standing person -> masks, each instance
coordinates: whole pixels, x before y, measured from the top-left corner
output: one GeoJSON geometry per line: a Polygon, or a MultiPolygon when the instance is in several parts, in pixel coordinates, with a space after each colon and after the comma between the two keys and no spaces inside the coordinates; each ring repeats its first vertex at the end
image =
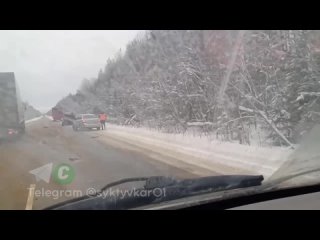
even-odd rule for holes
{"type": "Polygon", "coordinates": [[[102,130],[105,130],[105,125],[106,119],[107,117],[105,113],[101,113],[99,116],[101,127],[102,130]]]}

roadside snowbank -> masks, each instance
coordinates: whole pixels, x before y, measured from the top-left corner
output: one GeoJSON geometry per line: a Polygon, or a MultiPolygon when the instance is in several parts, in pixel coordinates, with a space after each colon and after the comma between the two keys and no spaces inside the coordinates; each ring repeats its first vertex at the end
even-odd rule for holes
{"type": "Polygon", "coordinates": [[[45,116],[46,118],[53,121],[53,120],[52,116],[46,115],[45,116]]]}
{"type": "Polygon", "coordinates": [[[152,129],[142,128],[138,128],[108,124],[107,129],[102,135],[105,136],[115,137],[129,144],[137,146],[165,155],[176,158],[189,164],[220,172],[223,174],[246,173],[262,174],[266,177],[270,176],[274,171],[278,169],[293,150],[277,147],[262,147],[242,145],[234,143],[222,142],[211,140],[207,137],[201,137],[190,134],[172,134],[162,133],[152,129]]]}
{"type": "Polygon", "coordinates": [[[25,121],[26,124],[28,124],[32,122],[37,121],[43,118],[43,116],[39,116],[41,117],[38,117],[31,119],[25,121]]]}

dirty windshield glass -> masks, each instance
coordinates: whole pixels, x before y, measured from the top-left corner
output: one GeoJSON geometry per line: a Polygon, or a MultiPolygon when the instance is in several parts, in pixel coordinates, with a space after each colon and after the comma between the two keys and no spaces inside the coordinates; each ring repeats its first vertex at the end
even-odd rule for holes
{"type": "Polygon", "coordinates": [[[184,197],[191,195],[201,197],[204,192],[243,191],[248,187],[255,188],[266,186],[281,188],[319,183],[320,170],[320,150],[318,146],[320,137],[320,32],[312,30],[163,30],[111,31],[0,31],[0,209],[45,209],[54,206],[61,207],[84,199],[81,209],[91,209],[91,198],[105,206],[122,209],[126,209],[160,203],[174,199],[184,201],[184,197]]]}

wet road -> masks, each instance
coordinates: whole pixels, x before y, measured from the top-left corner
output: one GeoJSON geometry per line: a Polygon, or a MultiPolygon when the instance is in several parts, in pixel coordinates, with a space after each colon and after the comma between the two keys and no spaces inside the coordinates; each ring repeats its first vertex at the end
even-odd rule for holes
{"type": "Polygon", "coordinates": [[[130,177],[162,175],[173,176],[181,178],[193,177],[194,175],[181,169],[162,163],[136,151],[128,150],[122,147],[118,148],[112,145],[99,141],[99,132],[74,132],[71,127],[62,127],[60,123],[52,121],[46,118],[41,118],[43,119],[27,124],[27,134],[15,141],[0,144],[0,195],[1,193],[0,209],[25,209],[28,197],[30,184],[35,184],[37,193],[34,197],[33,202],[33,209],[40,209],[73,197],[73,193],[64,190],[74,190],[81,191],[84,195],[89,188],[99,189],[110,182],[130,177]],[[28,172],[49,163],[53,163],[54,167],[62,163],[66,163],[72,166],[75,171],[75,177],[71,184],[63,185],[56,183],[52,178],[48,184],[42,180],[37,182],[35,176],[28,172]]]}

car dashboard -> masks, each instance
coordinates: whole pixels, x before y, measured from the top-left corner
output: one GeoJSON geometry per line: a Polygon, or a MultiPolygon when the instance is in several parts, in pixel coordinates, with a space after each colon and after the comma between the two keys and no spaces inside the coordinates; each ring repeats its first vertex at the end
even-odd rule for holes
{"type": "Polygon", "coordinates": [[[230,208],[230,210],[320,210],[320,192],[315,192],[317,193],[312,193],[295,196],[283,198],[272,200],[245,205],[233,208],[230,208]]]}

